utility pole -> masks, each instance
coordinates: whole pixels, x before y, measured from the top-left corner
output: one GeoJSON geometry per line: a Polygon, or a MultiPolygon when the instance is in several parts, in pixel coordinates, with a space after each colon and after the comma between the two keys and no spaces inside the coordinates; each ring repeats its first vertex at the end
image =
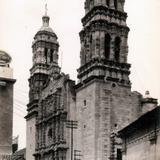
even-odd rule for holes
{"type": "Polygon", "coordinates": [[[66,127],[71,129],[71,160],[73,160],[73,130],[76,129],[77,129],[78,123],[77,121],[69,120],[67,120],[66,123],[66,127]]]}

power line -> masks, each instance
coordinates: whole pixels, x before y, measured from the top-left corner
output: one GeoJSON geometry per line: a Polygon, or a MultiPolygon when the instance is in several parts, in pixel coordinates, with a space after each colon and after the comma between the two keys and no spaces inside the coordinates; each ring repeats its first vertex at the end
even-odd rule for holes
{"type": "Polygon", "coordinates": [[[20,100],[16,98],[14,98],[14,102],[15,101],[24,106],[28,105],[26,104],[20,100]]]}
{"type": "Polygon", "coordinates": [[[23,111],[18,110],[18,108],[16,108],[16,111],[15,109],[13,113],[18,114],[19,114],[24,117],[27,113],[21,112],[23,111]]]}
{"type": "Polygon", "coordinates": [[[17,107],[19,106],[15,106],[14,109],[16,109],[26,114],[28,112],[19,108],[17,107]]]}
{"type": "Polygon", "coordinates": [[[14,112],[13,111],[14,114],[24,119],[24,116],[18,113],[14,112]]]}
{"type": "Polygon", "coordinates": [[[16,101],[14,101],[14,104],[16,104],[22,107],[26,108],[27,105],[24,105],[16,101]]]}
{"type": "Polygon", "coordinates": [[[17,91],[19,90],[19,91],[24,93],[27,94],[28,94],[28,92],[21,89],[22,88],[15,88],[17,87],[14,88],[16,92],[17,91]]]}
{"type": "Polygon", "coordinates": [[[14,88],[14,93],[18,93],[28,96],[29,91],[27,92],[21,90],[15,89],[14,88]]]}
{"type": "Polygon", "coordinates": [[[15,91],[15,95],[17,96],[21,96],[27,98],[29,97],[29,95],[21,92],[19,91],[15,91]]]}

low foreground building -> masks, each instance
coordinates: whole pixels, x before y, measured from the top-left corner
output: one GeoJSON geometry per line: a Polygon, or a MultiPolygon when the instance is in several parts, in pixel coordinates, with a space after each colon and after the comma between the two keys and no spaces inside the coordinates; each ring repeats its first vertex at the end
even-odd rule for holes
{"type": "Polygon", "coordinates": [[[13,114],[13,89],[15,81],[13,78],[13,71],[10,67],[11,58],[9,54],[3,51],[0,51],[0,160],[10,159],[12,152],[12,132],[13,114]]]}
{"type": "Polygon", "coordinates": [[[160,158],[160,107],[158,107],[153,110],[149,112],[148,112],[119,132],[120,137],[123,139],[123,160],[159,160],[160,158]]]}

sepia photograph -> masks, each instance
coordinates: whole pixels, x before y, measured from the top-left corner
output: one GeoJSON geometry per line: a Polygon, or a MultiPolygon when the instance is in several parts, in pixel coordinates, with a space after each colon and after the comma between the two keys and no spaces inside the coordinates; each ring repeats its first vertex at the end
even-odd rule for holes
{"type": "Polygon", "coordinates": [[[0,160],[160,160],[160,43],[160,0],[50,0],[0,0],[0,117],[0,160]]]}

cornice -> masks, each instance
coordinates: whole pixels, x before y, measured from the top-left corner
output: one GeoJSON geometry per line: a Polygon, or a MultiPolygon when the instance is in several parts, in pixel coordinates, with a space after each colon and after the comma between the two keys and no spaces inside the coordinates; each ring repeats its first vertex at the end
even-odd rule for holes
{"type": "Polygon", "coordinates": [[[48,44],[52,45],[58,48],[59,47],[59,43],[55,41],[48,40],[44,39],[45,40],[39,39],[35,39],[32,44],[32,48],[37,44],[40,42],[40,43],[44,43],[45,45],[48,44]]]}
{"type": "Polygon", "coordinates": [[[40,119],[39,118],[36,124],[36,126],[38,126],[42,124],[46,123],[51,120],[57,118],[58,116],[67,115],[67,111],[56,111],[56,112],[50,115],[51,116],[46,116],[40,119]]]}
{"type": "Polygon", "coordinates": [[[45,155],[51,152],[54,152],[58,150],[65,150],[69,149],[67,143],[66,145],[66,141],[64,140],[60,142],[57,142],[51,145],[52,146],[43,147],[35,150],[37,151],[34,153],[34,156],[39,156],[37,155],[41,156],[45,155]]]}
{"type": "Polygon", "coordinates": [[[102,15],[104,15],[112,17],[116,17],[120,19],[123,19],[125,22],[127,18],[127,14],[126,12],[118,11],[120,10],[111,9],[105,6],[101,5],[99,6],[95,6],[91,9],[92,10],[88,12],[81,21],[82,21],[84,27],[95,15],[99,14],[102,15]]]}
{"type": "Polygon", "coordinates": [[[37,108],[38,106],[38,100],[34,100],[28,104],[27,105],[27,111],[29,111],[33,109],[33,108],[37,108]]]}
{"type": "Polygon", "coordinates": [[[37,32],[34,38],[35,40],[36,36],[44,34],[50,36],[52,36],[58,38],[56,34],[54,32],[50,32],[43,30],[41,32],[41,30],[37,32]]]}
{"type": "Polygon", "coordinates": [[[4,81],[5,82],[14,84],[16,81],[16,79],[9,78],[1,77],[0,76],[0,81],[4,81]]]}
{"type": "Polygon", "coordinates": [[[24,117],[26,120],[32,119],[30,118],[35,117],[38,115],[38,112],[35,110],[34,110],[30,112],[24,117]]]}
{"type": "Polygon", "coordinates": [[[88,33],[92,31],[92,32],[95,31],[103,31],[112,33],[116,33],[117,31],[117,29],[121,36],[122,35],[126,37],[128,37],[128,34],[130,30],[129,27],[118,24],[113,22],[109,22],[106,20],[100,19],[102,20],[96,20],[92,21],[89,25],[83,28],[83,30],[81,30],[79,34],[81,39],[88,33]]]}
{"type": "Polygon", "coordinates": [[[128,75],[130,74],[130,70],[129,70],[131,65],[127,63],[121,63],[112,61],[108,61],[101,59],[102,60],[96,59],[94,59],[92,60],[81,67],[77,70],[79,74],[78,73],[78,78],[80,78],[84,76],[86,74],[94,70],[95,69],[99,69],[111,71],[117,72],[121,72],[126,74],[128,75]]]}
{"type": "Polygon", "coordinates": [[[120,86],[126,87],[127,88],[131,88],[131,84],[129,80],[128,84],[125,84],[125,80],[123,83],[121,80],[120,82],[118,78],[109,77],[105,78],[105,76],[98,76],[92,75],[88,77],[84,80],[80,82],[74,87],[76,91],[77,92],[82,89],[95,82],[108,83],[112,83],[110,84],[116,83],[120,86]]]}

